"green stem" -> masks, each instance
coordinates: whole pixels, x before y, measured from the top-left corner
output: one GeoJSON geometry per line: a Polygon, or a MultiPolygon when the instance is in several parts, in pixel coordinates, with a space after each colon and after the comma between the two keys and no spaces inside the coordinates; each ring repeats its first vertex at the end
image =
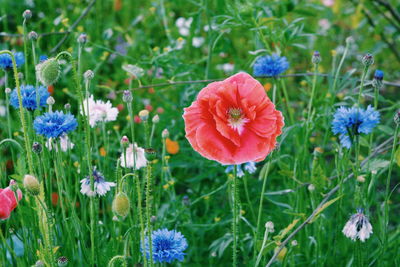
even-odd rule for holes
{"type": "Polygon", "coordinates": [[[141,184],[139,178],[135,172],[134,174],[134,178],[136,182],[137,195],[138,201],[137,206],[138,204],[138,213],[140,224],[141,231],[140,232],[142,249],[143,251],[143,256],[144,266],[147,267],[147,260],[145,248],[145,229],[143,216],[142,207],[142,201],[141,188],[141,184]]]}
{"type": "Polygon", "coordinates": [[[311,113],[312,109],[313,101],[315,94],[316,85],[318,72],[318,64],[314,64],[314,74],[313,78],[312,87],[311,95],[308,106],[307,121],[307,129],[309,124],[311,117],[311,113]]]}
{"type": "Polygon", "coordinates": [[[370,66],[366,65],[364,67],[362,76],[359,90],[358,99],[357,104],[358,102],[358,106],[360,106],[362,94],[363,89],[365,81],[365,77],[366,78],[369,67],[370,66]]]}
{"type": "Polygon", "coordinates": [[[22,103],[22,98],[20,85],[18,76],[18,72],[16,63],[15,58],[12,52],[8,50],[1,50],[0,54],[7,54],[11,57],[13,68],[14,77],[16,85],[19,107],[20,119],[23,129],[24,140],[25,146],[25,152],[27,156],[28,161],[29,171],[32,174],[34,174],[33,162],[32,155],[30,147],[30,141],[27,133],[28,133],[27,127],[24,114],[24,109],[22,103]]]}
{"type": "Polygon", "coordinates": [[[151,197],[152,175],[152,169],[150,161],[147,166],[146,173],[146,179],[147,177],[146,186],[146,204],[147,234],[149,247],[150,265],[152,267],[154,266],[153,257],[152,235],[151,214],[151,197]]]}
{"type": "Polygon", "coordinates": [[[285,100],[285,102],[289,116],[289,118],[292,125],[294,123],[294,119],[292,110],[290,106],[289,94],[287,92],[286,85],[283,79],[280,79],[281,84],[285,100]]]}
{"type": "Polygon", "coordinates": [[[237,255],[238,247],[237,249],[238,231],[238,195],[237,174],[237,165],[234,165],[234,169],[231,194],[233,204],[233,211],[232,209],[233,215],[232,225],[233,245],[233,256],[232,254],[233,260],[233,265],[231,266],[235,267],[238,266],[237,261],[237,255]]]}
{"type": "Polygon", "coordinates": [[[28,53],[27,42],[28,42],[27,38],[27,34],[26,19],[24,19],[23,22],[23,34],[24,52],[25,61],[24,65],[25,75],[25,79],[26,83],[29,83],[28,72],[28,53]]]}

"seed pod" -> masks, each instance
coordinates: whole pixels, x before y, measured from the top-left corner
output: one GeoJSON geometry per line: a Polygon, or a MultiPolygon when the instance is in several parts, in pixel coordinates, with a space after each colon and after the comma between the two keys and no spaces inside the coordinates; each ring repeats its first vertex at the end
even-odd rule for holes
{"type": "Polygon", "coordinates": [[[125,193],[121,192],[119,193],[118,193],[114,199],[112,204],[112,208],[113,212],[119,216],[124,217],[125,217],[128,215],[130,208],[130,202],[128,197],[125,193]]]}

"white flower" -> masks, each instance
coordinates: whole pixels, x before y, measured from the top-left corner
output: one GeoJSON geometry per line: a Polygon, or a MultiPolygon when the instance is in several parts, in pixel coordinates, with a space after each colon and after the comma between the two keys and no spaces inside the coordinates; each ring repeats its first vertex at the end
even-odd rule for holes
{"type": "Polygon", "coordinates": [[[2,117],[6,116],[6,107],[4,105],[0,103],[0,117],[2,117]]]}
{"type": "Polygon", "coordinates": [[[228,63],[224,63],[226,64],[220,64],[216,66],[218,70],[222,70],[226,73],[228,73],[233,72],[234,68],[234,64],[228,63]]]}
{"type": "Polygon", "coordinates": [[[181,50],[184,46],[186,44],[186,40],[182,38],[178,38],[176,42],[176,44],[175,49],[177,50],[181,50]]]}
{"type": "Polygon", "coordinates": [[[139,147],[135,144],[130,144],[128,148],[126,149],[126,163],[125,160],[125,154],[123,153],[122,153],[120,158],[122,167],[130,168],[139,169],[146,166],[147,165],[147,161],[145,155],[145,151],[143,148],[139,147]]]}
{"type": "Polygon", "coordinates": [[[113,107],[110,101],[105,102],[101,100],[97,100],[95,101],[92,95],[89,98],[84,100],[84,111],[83,113],[81,109],[81,114],[83,114],[87,115],[87,110],[89,107],[89,123],[91,127],[95,127],[96,123],[98,122],[102,122],[115,121],[117,117],[118,113],[118,109],[113,107]]]}
{"type": "Polygon", "coordinates": [[[363,242],[370,237],[371,234],[373,233],[371,224],[370,224],[368,219],[363,213],[362,209],[358,209],[356,214],[352,215],[348,221],[345,225],[342,231],[344,235],[354,241],[358,238],[360,240],[363,242]]]}
{"type": "Polygon", "coordinates": [[[104,196],[107,192],[111,190],[111,187],[113,187],[117,185],[113,182],[107,182],[101,173],[96,170],[96,168],[94,168],[92,175],[93,175],[94,183],[94,191],[91,190],[90,179],[90,177],[88,176],[80,181],[81,183],[81,189],[80,191],[81,193],[90,197],[98,195],[100,196],[104,196]]]}
{"type": "Polygon", "coordinates": [[[192,46],[198,48],[202,46],[205,41],[204,37],[193,37],[192,42],[192,46]]]}
{"type": "MultiPolygon", "coordinates": [[[[63,135],[59,137],[61,151],[65,152],[70,149],[71,149],[75,146],[69,139],[67,135],[63,135]]],[[[50,151],[52,150],[53,146],[53,138],[49,138],[46,142],[45,145],[48,149],[50,151]]],[[[58,147],[56,146],[55,145],[55,150],[58,151],[58,147]]]]}
{"type": "Polygon", "coordinates": [[[178,28],[179,32],[182,36],[188,36],[190,32],[190,27],[193,20],[193,18],[189,17],[191,18],[186,19],[182,17],[179,17],[176,21],[175,23],[178,28]]]}

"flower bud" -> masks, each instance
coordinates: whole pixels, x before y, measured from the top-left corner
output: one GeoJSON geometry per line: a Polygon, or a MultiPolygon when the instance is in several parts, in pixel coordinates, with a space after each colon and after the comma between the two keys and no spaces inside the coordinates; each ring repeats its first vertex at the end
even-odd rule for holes
{"type": "Polygon", "coordinates": [[[147,121],[149,116],[149,111],[147,110],[141,110],[138,115],[139,115],[139,116],[142,121],[147,121]]]}
{"type": "Polygon", "coordinates": [[[30,193],[35,196],[39,194],[40,192],[40,185],[38,181],[34,176],[30,175],[25,175],[23,181],[24,188],[30,193]]]}
{"type": "Polygon", "coordinates": [[[313,192],[315,190],[315,186],[313,184],[309,184],[308,186],[308,190],[311,192],[313,192]]]}
{"type": "Polygon", "coordinates": [[[378,89],[378,90],[382,88],[383,86],[383,82],[382,82],[383,80],[384,72],[380,70],[376,70],[374,74],[374,78],[372,82],[373,87],[378,89]]]}
{"type": "Polygon", "coordinates": [[[81,44],[86,44],[87,42],[87,35],[83,33],[79,35],[77,39],[77,42],[81,44]]]}
{"type": "Polygon", "coordinates": [[[12,92],[11,88],[7,88],[9,87],[5,88],[5,92],[6,94],[10,94],[12,92]]]}
{"type": "Polygon", "coordinates": [[[274,231],[274,223],[272,221],[268,221],[268,223],[267,221],[265,225],[266,231],[267,231],[271,233],[275,232],[274,231]]]}
{"type": "Polygon", "coordinates": [[[113,201],[112,205],[112,209],[115,214],[122,217],[126,217],[128,215],[130,208],[130,202],[128,197],[125,193],[121,192],[117,194],[113,201]]]}
{"type": "Polygon", "coordinates": [[[350,36],[345,39],[347,40],[345,40],[347,45],[352,45],[350,44],[354,43],[354,38],[351,36],[350,36]]]}
{"type": "Polygon", "coordinates": [[[50,106],[55,104],[55,99],[51,96],[49,96],[46,101],[47,105],[51,105],[50,106]]]}
{"type": "Polygon", "coordinates": [[[63,267],[67,266],[68,262],[68,261],[67,257],[63,256],[62,256],[58,258],[57,263],[59,267],[63,267]]]}
{"type": "Polygon", "coordinates": [[[155,150],[151,148],[146,148],[145,150],[145,154],[146,160],[147,158],[150,162],[151,161],[155,159],[157,155],[156,150],[155,150]]]}
{"type": "Polygon", "coordinates": [[[42,145],[39,143],[38,142],[34,142],[32,146],[32,151],[37,154],[41,153],[42,151],[42,145]]]}
{"type": "Polygon", "coordinates": [[[122,146],[126,148],[127,147],[129,146],[129,138],[126,136],[124,136],[122,137],[120,142],[122,146]]]}
{"type": "Polygon", "coordinates": [[[65,110],[69,111],[71,109],[71,105],[68,103],[67,102],[64,106],[65,110]]]}
{"type": "Polygon", "coordinates": [[[39,80],[43,85],[48,86],[53,84],[56,83],[59,77],[61,72],[59,63],[58,62],[55,58],[50,58],[40,63],[36,66],[36,70],[37,76],[39,80]]]}
{"type": "Polygon", "coordinates": [[[169,137],[169,133],[168,129],[164,129],[162,132],[162,138],[166,139],[167,138],[169,137]]]}
{"type": "Polygon", "coordinates": [[[365,177],[361,175],[357,177],[357,181],[361,183],[364,183],[365,181],[365,177]]]}
{"type": "Polygon", "coordinates": [[[38,35],[35,31],[31,31],[28,35],[28,38],[31,40],[37,40],[38,39],[38,35]]]}
{"type": "Polygon", "coordinates": [[[18,190],[18,186],[15,180],[13,179],[11,179],[9,185],[10,189],[15,192],[18,190]]]}
{"type": "Polygon", "coordinates": [[[291,243],[292,246],[297,246],[298,244],[297,240],[293,240],[291,243]]]}
{"type": "Polygon", "coordinates": [[[152,118],[152,122],[155,124],[157,124],[160,120],[158,115],[156,115],[152,118]]]}
{"type": "Polygon", "coordinates": [[[24,20],[25,18],[26,20],[31,18],[32,16],[32,12],[31,11],[27,9],[27,10],[24,11],[22,17],[23,15],[24,20]]]}
{"type": "Polygon", "coordinates": [[[39,260],[37,261],[36,262],[34,266],[35,267],[45,267],[45,265],[43,261],[39,260]]]}
{"type": "Polygon", "coordinates": [[[94,72],[91,70],[87,70],[84,74],[84,79],[87,80],[92,80],[94,77],[94,72]]]}
{"type": "Polygon", "coordinates": [[[154,216],[151,216],[150,220],[153,225],[157,220],[157,217],[153,215],[154,216]]]}
{"type": "Polygon", "coordinates": [[[397,110],[395,115],[394,118],[394,122],[399,125],[400,123],[400,109],[398,110],[397,110]]]}
{"type": "Polygon", "coordinates": [[[319,64],[321,61],[322,60],[320,55],[319,51],[314,51],[314,53],[312,57],[312,63],[315,64],[319,64]]]}
{"type": "Polygon", "coordinates": [[[131,103],[133,101],[133,97],[131,92],[128,90],[124,90],[123,95],[123,97],[122,98],[125,103],[131,103]]]}
{"type": "Polygon", "coordinates": [[[191,202],[190,204],[190,198],[186,195],[184,196],[183,197],[182,201],[183,205],[188,206],[190,206],[191,202]]]}
{"type": "Polygon", "coordinates": [[[362,63],[367,67],[368,67],[374,63],[374,59],[372,54],[368,53],[364,55],[362,59],[362,63]]]}

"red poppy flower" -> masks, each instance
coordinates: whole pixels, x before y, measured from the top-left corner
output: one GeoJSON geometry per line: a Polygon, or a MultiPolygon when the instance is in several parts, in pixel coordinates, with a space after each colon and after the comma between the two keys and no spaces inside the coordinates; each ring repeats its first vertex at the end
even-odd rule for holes
{"type": "Polygon", "coordinates": [[[0,219],[3,220],[8,219],[12,211],[17,207],[18,203],[18,201],[22,199],[22,193],[20,189],[17,189],[17,193],[18,199],[17,201],[14,191],[9,187],[16,182],[12,180],[10,183],[10,186],[4,189],[0,189],[0,219]]]}
{"type": "Polygon", "coordinates": [[[186,136],[193,148],[205,158],[217,161],[222,164],[240,164],[251,161],[262,161],[276,147],[276,138],[281,134],[284,123],[282,114],[275,107],[268,97],[262,85],[247,73],[238,73],[223,81],[212,83],[202,89],[196,99],[190,107],[184,109],[184,115],[186,136]]]}

